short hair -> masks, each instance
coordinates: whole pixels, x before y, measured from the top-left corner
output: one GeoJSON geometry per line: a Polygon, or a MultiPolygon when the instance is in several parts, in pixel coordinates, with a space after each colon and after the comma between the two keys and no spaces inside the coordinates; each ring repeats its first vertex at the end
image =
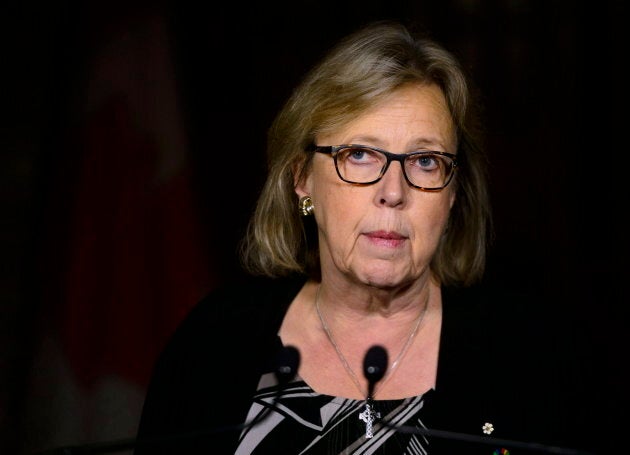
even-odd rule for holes
{"type": "Polygon", "coordinates": [[[438,246],[431,264],[432,271],[443,285],[470,285],[483,277],[491,228],[490,204],[487,186],[486,159],[479,142],[480,130],[471,85],[465,72],[455,56],[426,35],[412,33],[410,29],[397,22],[381,21],[364,26],[344,38],[311,70],[294,90],[272,123],[268,132],[267,155],[268,175],[241,244],[241,258],[244,269],[253,274],[274,277],[303,274],[315,279],[321,278],[320,271],[317,231],[313,217],[300,217],[295,189],[295,177],[309,166],[314,153],[310,148],[317,135],[338,130],[372,106],[398,89],[411,83],[435,84],[443,91],[456,129],[458,145],[458,169],[451,185],[456,185],[456,199],[451,211],[446,231],[438,246]]]}

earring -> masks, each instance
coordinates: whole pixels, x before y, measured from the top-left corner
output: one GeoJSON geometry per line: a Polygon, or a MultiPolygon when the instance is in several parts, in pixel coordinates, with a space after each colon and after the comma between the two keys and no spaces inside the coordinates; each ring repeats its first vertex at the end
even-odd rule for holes
{"type": "Polygon", "coordinates": [[[313,214],[314,208],[311,197],[309,196],[304,196],[300,198],[298,205],[299,210],[301,215],[304,216],[309,216],[313,214]]]}

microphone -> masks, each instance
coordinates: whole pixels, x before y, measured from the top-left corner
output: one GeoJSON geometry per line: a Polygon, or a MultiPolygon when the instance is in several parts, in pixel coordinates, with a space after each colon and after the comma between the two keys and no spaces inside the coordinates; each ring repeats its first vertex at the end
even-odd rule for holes
{"type": "Polygon", "coordinates": [[[233,429],[237,430],[244,430],[262,422],[266,418],[277,403],[280,393],[291,380],[296,376],[300,362],[300,353],[296,347],[288,345],[282,347],[276,356],[275,361],[276,369],[275,367],[274,374],[278,383],[278,389],[270,406],[265,407],[263,411],[248,422],[246,422],[233,429]]]}
{"type": "MultiPolygon", "coordinates": [[[[569,455],[594,455],[592,453],[568,448],[511,440],[483,437],[464,433],[393,424],[384,418],[377,422],[386,427],[402,433],[434,437],[496,446],[499,445],[513,449],[524,449],[556,454],[569,455]]],[[[386,350],[380,345],[374,345],[368,349],[364,357],[363,370],[364,376],[368,382],[368,402],[372,401],[373,394],[375,386],[384,376],[386,372],[388,363],[388,355],[386,350]]]]}
{"type": "Polygon", "coordinates": [[[254,426],[263,422],[277,402],[283,389],[296,376],[300,362],[300,353],[296,347],[288,345],[281,348],[275,356],[274,369],[274,374],[278,383],[278,388],[271,405],[266,408],[252,419],[241,424],[219,427],[191,432],[172,434],[167,434],[154,437],[124,439],[99,443],[94,443],[82,445],[59,447],[39,452],[35,455],[69,455],[110,453],[133,449],[139,446],[153,446],[157,444],[180,441],[207,436],[218,433],[230,431],[240,431],[254,426]]]}
{"type": "Polygon", "coordinates": [[[367,352],[364,358],[363,367],[364,376],[368,381],[368,399],[372,398],[376,384],[383,378],[387,369],[388,361],[388,355],[386,349],[379,345],[373,345],[367,352]]]}
{"type": "Polygon", "coordinates": [[[300,354],[297,348],[289,345],[283,347],[277,354],[275,363],[276,367],[275,374],[281,389],[297,375],[298,368],[300,364],[300,354]]]}

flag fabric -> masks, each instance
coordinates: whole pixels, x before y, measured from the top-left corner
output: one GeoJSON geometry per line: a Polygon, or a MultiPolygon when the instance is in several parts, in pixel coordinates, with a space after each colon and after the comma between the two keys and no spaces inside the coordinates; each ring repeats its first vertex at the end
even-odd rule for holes
{"type": "Polygon", "coordinates": [[[85,94],[77,108],[80,117],[68,146],[74,161],[71,174],[61,175],[67,190],[50,196],[53,208],[58,197],[68,198],[57,205],[67,207],[56,215],[56,240],[55,257],[47,257],[42,268],[55,284],[43,295],[42,310],[46,332],[34,361],[27,407],[25,452],[56,447],[134,437],[153,363],[175,328],[196,302],[220,280],[212,260],[191,173],[191,162],[178,101],[168,31],[160,10],[151,10],[120,27],[109,27],[87,64],[85,94]]]}

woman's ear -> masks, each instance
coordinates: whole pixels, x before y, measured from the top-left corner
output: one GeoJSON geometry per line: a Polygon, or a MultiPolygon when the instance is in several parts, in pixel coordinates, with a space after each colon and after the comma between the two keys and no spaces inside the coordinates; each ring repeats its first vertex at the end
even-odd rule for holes
{"type": "Polygon", "coordinates": [[[310,194],[310,186],[309,184],[310,180],[308,171],[304,168],[305,164],[304,163],[294,164],[293,169],[294,189],[299,198],[310,194]]]}

